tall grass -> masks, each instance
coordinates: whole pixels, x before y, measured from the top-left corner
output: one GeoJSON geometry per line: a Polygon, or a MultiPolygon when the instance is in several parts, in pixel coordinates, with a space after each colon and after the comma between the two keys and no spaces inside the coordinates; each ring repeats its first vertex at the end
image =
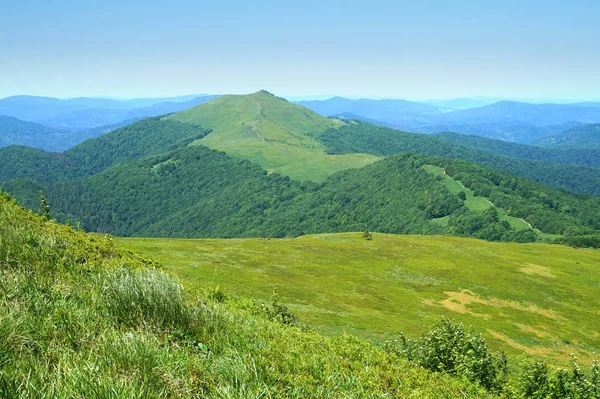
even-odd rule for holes
{"type": "Polygon", "coordinates": [[[350,337],[330,339],[286,325],[274,315],[279,308],[273,307],[259,315],[243,306],[213,302],[185,291],[179,282],[158,269],[156,264],[115,247],[110,240],[92,237],[34,215],[19,207],[7,197],[0,196],[0,398],[229,398],[434,397],[487,397],[486,393],[476,386],[444,376],[434,375],[363,341],[350,337]]]}

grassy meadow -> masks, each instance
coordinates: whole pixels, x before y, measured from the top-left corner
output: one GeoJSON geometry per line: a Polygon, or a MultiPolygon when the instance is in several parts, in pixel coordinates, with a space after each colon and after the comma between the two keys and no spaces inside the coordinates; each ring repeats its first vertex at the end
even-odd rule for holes
{"type": "Polygon", "coordinates": [[[282,301],[308,325],[327,335],[351,334],[381,342],[402,331],[410,337],[418,336],[443,315],[472,326],[484,335],[492,347],[513,355],[530,354],[558,365],[568,363],[572,352],[588,364],[600,349],[600,251],[555,245],[498,243],[446,236],[405,236],[374,234],[373,240],[365,240],[360,232],[304,236],[292,239],[176,239],[113,238],[127,248],[158,260],[166,268],[180,277],[187,287],[206,289],[220,287],[231,294],[268,300],[276,290],[282,301]]]}
{"type": "Polygon", "coordinates": [[[242,304],[220,302],[186,290],[177,279],[161,271],[157,264],[134,255],[103,237],[89,235],[28,212],[0,192],[0,398],[72,399],[161,398],[175,399],[224,398],[407,398],[485,398],[494,396],[475,384],[447,375],[434,374],[392,353],[352,336],[329,338],[285,324],[275,318],[276,307],[261,307],[250,299],[242,304]]]}
{"type": "Polygon", "coordinates": [[[168,116],[180,122],[199,124],[206,128],[213,129],[212,133],[192,144],[201,144],[210,148],[226,152],[230,156],[249,160],[260,165],[269,172],[276,172],[294,179],[301,180],[323,181],[332,174],[345,169],[361,167],[376,161],[381,158],[373,155],[365,154],[327,155],[323,146],[315,137],[329,128],[339,128],[347,123],[340,120],[325,118],[303,107],[293,105],[285,100],[263,91],[250,95],[241,96],[231,95],[223,96],[194,108],[168,116]]]}

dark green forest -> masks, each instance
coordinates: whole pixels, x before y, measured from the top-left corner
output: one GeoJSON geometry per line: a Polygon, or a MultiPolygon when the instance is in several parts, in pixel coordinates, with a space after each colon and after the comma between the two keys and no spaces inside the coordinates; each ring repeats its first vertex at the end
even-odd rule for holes
{"type": "Polygon", "coordinates": [[[438,137],[407,133],[360,123],[325,132],[319,137],[333,153],[365,152],[392,156],[360,169],[351,169],[335,174],[323,183],[299,182],[277,174],[269,174],[257,165],[202,146],[187,145],[211,132],[200,126],[180,123],[156,117],[140,121],[96,139],[91,139],[63,153],[50,153],[25,147],[11,147],[0,150],[0,186],[15,196],[24,205],[35,210],[40,206],[39,192],[43,192],[51,208],[51,216],[62,222],[79,223],[85,230],[127,236],[193,237],[285,237],[314,233],[370,230],[389,233],[422,234],[449,234],[499,241],[529,242],[548,238],[538,232],[561,236],[572,245],[594,244],[600,227],[600,198],[549,187],[517,176],[535,175],[541,181],[549,180],[560,187],[578,187],[584,192],[600,190],[600,169],[510,158],[448,142],[438,137]],[[517,231],[508,223],[500,220],[498,210],[473,211],[464,206],[464,199],[450,193],[441,177],[428,174],[422,166],[426,164],[440,166],[452,177],[511,216],[522,218],[531,224],[532,229],[517,231]],[[447,216],[448,224],[435,223],[435,219],[447,216]],[[462,160],[475,161],[495,169],[462,160]]]}
{"type": "Polygon", "coordinates": [[[12,146],[0,149],[0,181],[7,181],[19,178],[25,178],[44,183],[78,179],[95,174],[119,162],[140,158],[145,156],[163,152],[185,145],[211,132],[194,124],[186,124],[160,117],[152,117],[134,123],[97,138],[89,139],[70,149],[60,153],[50,153],[42,150],[21,146],[12,146]]]}
{"type": "Polygon", "coordinates": [[[600,199],[555,189],[495,170],[463,161],[412,154],[399,154],[360,169],[343,171],[332,176],[325,183],[300,182],[275,174],[268,174],[257,165],[201,146],[179,148],[160,155],[118,164],[87,179],[41,185],[23,179],[3,184],[23,203],[33,208],[38,204],[38,190],[42,189],[52,209],[52,216],[60,221],[81,224],[86,230],[127,236],[194,237],[284,237],[314,233],[370,230],[391,233],[426,234],[452,234],[501,241],[533,241],[541,239],[534,230],[516,232],[507,222],[500,221],[496,210],[475,212],[465,208],[463,200],[448,191],[441,178],[427,173],[422,166],[428,164],[444,167],[449,175],[462,182],[480,196],[488,198],[511,215],[526,219],[535,228],[545,233],[575,236],[595,234],[600,228],[600,221],[595,217],[600,211],[600,199]],[[447,228],[436,224],[432,219],[451,215],[447,228]]]}
{"type": "MultiPolygon", "coordinates": [[[[543,149],[535,150],[529,155],[525,154],[531,147],[507,143],[500,145],[480,145],[481,148],[470,148],[445,140],[443,136],[439,137],[405,132],[359,122],[336,129],[329,129],[318,137],[328,148],[330,154],[367,153],[383,156],[388,156],[402,152],[413,152],[431,156],[439,156],[469,161],[517,175],[550,186],[593,195],[600,195],[600,168],[562,164],[571,162],[580,155],[584,163],[598,163],[598,155],[597,151],[565,152],[556,149],[545,153],[543,149]],[[501,153],[510,153],[510,157],[497,154],[493,151],[501,153]],[[511,148],[517,149],[513,152],[509,152],[511,148]],[[556,160],[562,159],[563,163],[556,160]],[[531,160],[537,158],[542,160],[531,160]]],[[[480,138],[474,139],[461,139],[460,144],[477,142],[484,143],[496,143],[498,141],[480,138]]]]}

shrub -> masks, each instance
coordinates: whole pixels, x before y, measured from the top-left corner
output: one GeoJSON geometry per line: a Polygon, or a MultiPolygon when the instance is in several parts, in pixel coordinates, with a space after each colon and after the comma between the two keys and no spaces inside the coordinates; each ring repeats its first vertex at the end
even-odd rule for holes
{"type": "Polygon", "coordinates": [[[433,325],[429,331],[424,333],[421,338],[412,340],[401,334],[399,340],[389,341],[384,346],[389,351],[394,352],[423,367],[432,371],[466,377],[469,380],[478,383],[489,391],[500,391],[506,381],[507,375],[507,363],[505,355],[501,353],[491,354],[482,336],[472,331],[465,331],[463,324],[442,317],[440,321],[433,325]]]}

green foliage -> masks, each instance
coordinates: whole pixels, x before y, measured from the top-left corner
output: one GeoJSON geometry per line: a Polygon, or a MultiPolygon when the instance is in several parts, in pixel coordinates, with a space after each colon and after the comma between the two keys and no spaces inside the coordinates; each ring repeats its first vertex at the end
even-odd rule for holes
{"type": "Polygon", "coordinates": [[[40,189],[39,193],[40,203],[40,207],[39,214],[48,221],[50,218],[50,208],[42,191],[40,189]]]}
{"type": "Polygon", "coordinates": [[[299,326],[299,320],[297,316],[288,309],[288,307],[280,303],[279,298],[277,291],[274,291],[271,298],[271,304],[270,306],[264,303],[265,302],[261,303],[262,310],[266,315],[269,320],[281,323],[281,324],[288,325],[299,326]]]}
{"type": "Polygon", "coordinates": [[[404,152],[413,152],[429,156],[437,156],[468,161],[506,172],[550,186],[593,195],[600,195],[600,168],[577,165],[563,165],[550,162],[569,163],[582,163],[586,165],[600,165],[600,152],[594,151],[581,153],[576,151],[567,156],[562,151],[556,151],[545,154],[545,150],[514,144],[490,145],[486,140],[484,145],[472,144],[484,139],[464,139],[460,136],[436,136],[404,132],[394,129],[357,122],[337,129],[329,129],[322,133],[319,137],[331,154],[367,153],[382,156],[388,156],[404,152]],[[454,143],[445,139],[451,138],[454,143]]]}
{"type": "Polygon", "coordinates": [[[89,178],[78,181],[60,182],[40,187],[22,180],[4,183],[5,188],[15,188],[15,193],[24,204],[34,203],[34,191],[42,188],[57,220],[79,221],[86,230],[127,236],[131,235],[195,237],[282,237],[324,232],[363,231],[366,224],[374,231],[393,233],[430,234],[448,233],[497,241],[531,242],[539,239],[538,234],[521,221],[527,232],[510,223],[521,218],[543,233],[576,235],[593,234],[600,229],[600,222],[595,217],[600,211],[600,200],[551,188],[491,169],[461,161],[407,154],[394,156],[357,170],[349,170],[337,173],[321,184],[294,181],[276,174],[266,174],[261,168],[246,161],[236,160],[201,146],[191,146],[173,150],[160,155],[118,164],[89,178]],[[464,185],[476,195],[485,197],[468,197],[466,201],[461,200],[447,184],[450,177],[464,185]],[[436,165],[448,173],[442,178],[427,172],[422,165],[436,165]],[[470,209],[478,198],[485,206],[479,211],[470,209]],[[446,226],[431,221],[445,216],[448,222],[446,226]],[[499,208],[497,212],[486,210],[490,201],[499,208]]]}
{"type": "Polygon", "coordinates": [[[448,175],[474,191],[475,195],[484,195],[496,206],[505,210],[508,215],[526,220],[534,227],[545,233],[556,234],[591,234],[600,228],[600,220],[596,217],[600,212],[600,199],[596,197],[590,197],[552,188],[496,170],[463,161],[435,158],[428,161],[428,163],[443,167],[448,175]]]}
{"type": "Polygon", "coordinates": [[[593,363],[591,370],[587,373],[582,370],[574,357],[572,361],[570,370],[562,369],[551,371],[547,364],[541,360],[537,360],[526,366],[520,378],[520,386],[523,398],[544,399],[560,399],[564,398],[595,399],[600,398],[600,366],[596,360],[593,363]]]}
{"type": "Polygon", "coordinates": [[[448,222],[448,226],[451,234],[459,236],[475,237],[492,241],[519,242],[535,242],[538,238],[537,234],[532,230],[525,230],[517,231],[511,227],[507,221],[501,221],[498,216],[498,212],[495,207],[491,207],[485,210],[477,211],[472,211],[465,207],[450,216],[448,222]]]}
{"type": "Polygon", "coordinates": [[[507,378],[507,361],[504,354],[494,354],[489,351],[482,336],[472,331],[465,331],[464,326],[461,324],[442,317],[440,321],[433,325],[429,331],[423,334],[421,338],[412,340],[401,335],[399,340],[385,342],[385,346],[387,350],[402,356],[424,368],[436,372],[458,375],[471,381],[475,381],[488,390],[498,392],[502,390],[507,378]]]}
{"type": "Polygon", "coordinates": [[[209,134],[210,130],[205,129],[195,124],[186,124],[160,117],[154,117],[145,119],[114,131],[95,139],[85,141],[77,146],[64,152],[69,162],[88,177],[120,162],[137,159],[154,154],[162,153],[174,148],[182,147],[209,134]]]}
{"type": "Polygon", "coordinates": [[[276,398],[329,398],[332,392],[343,396],[360,398],[387,397],[487,397],[486,393],[467,382],[434,376],[364,341],[347,336],[330,339],[289,326],[259,318],[233,305],[204,303],[197,297],[184,290],[178,282],[157,269],[156,265],[117,247],[110,240],[90,236],[32,214],[19,207],[9,198],[0,193],[0,364],[0,396],[8,398],[30,397],[41,398],[241,398],[262,396],[276,398]]]}
{"type": "Polygon", "coordinates": [[[59,153],[50,153],[43,150],[14,145],[0,149],[0,182],[4,182],[15,179],[30,179],[42,183],[60,181],[79,178],[83,176],[81,172],[68,166],[64,159],[63,155],[59,153]]]}
{"type": "Polygon", "coordinates": [[[568,245],[575,247],[579,247],[600,248],[600,234],[592,234],[588,235],[567,235],[563,237],[556,240],[557,243],[568,245]]]}
{"type": "Polygon", "coordinates": [[[487,390],[498,393],[503,393],[504,397],[532,398],[537,399],[560,399],[567,398],[596,399],[600,397],[600,366],[595,359],[588,374],[582,370],[573,357],[570,370],[558,369],[552,372],[545,361],[535,360],[520,370],[519,383],[516,389],[507,384],[508,378],[508,361],[503,353],[491,353],[481,335],[473,331],[465,331],[463,325],[443,317],[418,339],[407,339],[402,333],[397,340],[387,341],[384,346],[386,350],[406,358],[411,362],[434,372],[461,376],[470,381],[476,381],[487,390]]]}
{"type": "Polygon", "coordinates": [[[47,183],[70,180],[75,180],[95,174],[117,163],[167,151],[173,148],[184,146],[195,140],[203,137],[210,132],[194,124],[185,124],[159,117],[146,119],[118,129],[98,138],[87,140],[72,148],[61,153],[51,153],[36,149],[20,146],[13,146],[0,149],[0,183],[19,178],[31,179],[40,183],[47,183]]]}
{"type": "Polygon", "coordinates": [[[469,148],[481,150],[508,157],[529,160],[540,161],[567,165],[600,166],[600,149],[592,149],[583,147],[579,149],[553,148],[542,148],[530,145],[526,145],[476,136],[467,135],[452,133],[441,133],[434,136],[441,138],[445,141],[457,144],[469,148]]]}
{"type": "Polygon", "coordinates": [[[588,150],[593,149],[600,150],[600,124],[591,124],[587,125],[576,127],[555,135],[537,140],[534,144],[545,147],[567,149],[584,149],[588,150]]]}
{"type": "Polygon", "coordinates": [[[198,145],[172,151],[163,155],[120,164],[81,182],[61,183],[47,186],[44,191],[58,219],[80,221],[86,230],[125,235],[208,237],[276,237],[295,236],[309,233],[339,231],[361,231],[367,223],[375,231],[414,233],[442,233],[442,229],[430,221],[431,216],[448,214],[462,206],[457,198],[446,190],[442,183],[422,169],[420,157],[406,155],[389,159],[362,169],[340,172],[321,185],[308,182],[297,182],[276,174],[267,175],[261,168],[246,161],[236,160],[198,145]]]}

